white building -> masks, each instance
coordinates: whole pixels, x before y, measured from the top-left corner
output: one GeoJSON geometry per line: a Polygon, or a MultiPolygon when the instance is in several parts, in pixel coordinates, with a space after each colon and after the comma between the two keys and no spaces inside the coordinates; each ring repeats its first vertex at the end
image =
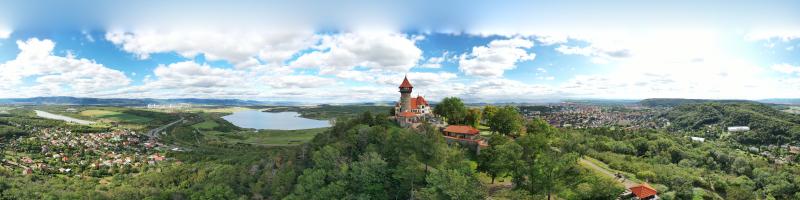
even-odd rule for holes
{"type": "Polygon", "coordinates": [[[727,128],[728,132],[741,132],[748,131],[751,129],[747,126],[732,126],[727,128]]]}

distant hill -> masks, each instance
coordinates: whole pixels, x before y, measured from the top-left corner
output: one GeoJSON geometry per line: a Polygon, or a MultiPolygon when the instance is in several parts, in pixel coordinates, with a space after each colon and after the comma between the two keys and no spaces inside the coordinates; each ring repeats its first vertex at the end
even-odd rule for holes
{"type": "Polygon", "coordinates": [[[233,105],[237,106],[258,105],[263,105],[268,104],[279,105],[290,104],[290,102],[265,102],[248,100],[226,99],[201,99],[193,98],[171,99],[149,99],[151,98],[141,99],[109,98],[108,99],[100,98],[59,97],[36,97],[32,98],[20,98],[0,99],[0,104],[16,104],[39,105],[106,105],[129,106],[142,106],[150,104],[173,104],[184,103],[206,105],[233,105]]]}
{"type": "Polygon", "coordinates": [[[783,143],[800,140],[800,115],[792,114],[780,111],[768,105],[757,103],[731,103],[705,102],[707,103],[686,104],[675,107],[662,115],[672,123],[671,128],[683,130],[701,130],[707,127],[716,127],[720,131],[724,131],[726,127],[733,126],[749,126],[752,131],[741,133],[736,133],[731,136],[742,143],[757,144],[770,144],[783,143]]]}
{"type": "Polygon", "coordinates": [[[800,105],[800,99],[784,98],[777,98],[773,99],[768,99],[758,100],[759,102],[766,103],[777,104],[796,105],[800,105]]]}
{"type": "Polygon", "coordinates": [[[754,103],[754,101],[744,100],[720,100],[698,99],[691,99],[669,98],[653,98],[649,99],[640,100],[639,104],[643,106],[652,107],[673,107],[682,105],[693,104],[707,103],[711,102],[727,104],[730,103],[754,103]]]}

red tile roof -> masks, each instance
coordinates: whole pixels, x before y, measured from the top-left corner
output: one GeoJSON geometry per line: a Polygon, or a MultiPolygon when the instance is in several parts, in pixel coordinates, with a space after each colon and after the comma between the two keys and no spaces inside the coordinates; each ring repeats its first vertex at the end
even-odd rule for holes
{"type": "Polygon", "coordinates": [[[470,126],[464,125],[450,125],[444,129],[444,132],[449,132],[454,133],[465,134],[474,135],[479,133],[479,130],[476,129],[470,126]]]}
{"type": "Polygon", "coordinates": [[[644,199],[653,196],[657,194],[657,191],[648,184],[644,183],[639,185],[629,188],[633,194],[637,196],[637,198],[642,199],[644,199]]]}
{"type": "Polygon", "coordinates": [[[405,76],[403,81],[399,87],[402,88],[413,88],[413,87],[408,80],[407,77],[406,78],[405,76]]]}
{"type": "Polygon", "coordinates": [[[406,117],[413,117],[417,115],[411,112],[402,112],[397,116],[406,117]]]}
{"type": "Polygon", "coordinates": [[[414,98],[410,100],[411,108],[413,109],[417,109],[419,105],[422,105],[429,106],[429,105],[425,99],[421,96],[416,97],[418,98],[414,98]]]}

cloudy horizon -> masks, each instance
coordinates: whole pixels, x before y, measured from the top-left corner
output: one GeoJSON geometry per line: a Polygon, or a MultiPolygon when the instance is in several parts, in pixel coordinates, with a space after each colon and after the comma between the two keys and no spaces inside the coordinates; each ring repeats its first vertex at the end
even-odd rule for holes
{"type": "Polygon", "coordinates": [[[240,1],[217,4],[175,1],[166,3],[147,1],[136,3],[89,2],[76,3],[2,3],[0,14],[0,98],[63,96],[107,98],[212,98],[329,103],[392,101],[398,98],[397,87],[406,75],[414,86],[414,94],[434,100],[456,95],[470,102],[532,102],[550,99],[633,99],[656,98],[734,99],[800,98],[800,4],[789,1],[758,3],[730,1],[647,3],[635,1],[585,2],[577,1],[553,2],[511,1],[500,5],[479,2],[399,3],[354,1],[340,4],[309,1],[290,3],[251,3],[240,1]]]}

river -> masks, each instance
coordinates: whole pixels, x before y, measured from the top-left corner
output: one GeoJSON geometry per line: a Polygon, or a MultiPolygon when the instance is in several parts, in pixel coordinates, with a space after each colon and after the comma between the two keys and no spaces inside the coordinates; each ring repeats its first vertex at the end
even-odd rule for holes
{"type": "Polygon", "coordinates": [[[33,110],[35,111],[37,116],[40,117],[50,119],[60,120],[79,124],[86,125],[90,124],[94,124],[95,122],[85,120],[77,119],[74,118],[61,115],[53,114],[48,112],[37,110],[33,110]]]}

